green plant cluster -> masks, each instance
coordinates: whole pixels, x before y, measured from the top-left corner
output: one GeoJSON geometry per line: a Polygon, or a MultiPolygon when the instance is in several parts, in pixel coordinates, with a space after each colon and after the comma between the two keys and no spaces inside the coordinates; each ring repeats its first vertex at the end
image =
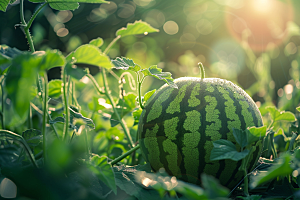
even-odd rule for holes
{"type": "MultiPolygon", "coordinates": [[[[299,196],[299,186],[300,160],[298,119],[292,112],[281,112],[274,107],[262,107],[261,111],[268,125],[260,128],[251,128],[244,130],[234,130],[234,135],[238,146],[225,140],[216,141],[211,156],[212,160],[232,159],[243,161],[240,169],[246,173],[242,190],[239,185],[232,191],[220,186],[217,180],[204,174],[201,177],[203,188],[181,181],[169,176],[162,169],[154,175],[149,165],[145,163],[139,151],[138,139],[136,135],[137,124],[145,102],[151,97],[155,90],[150,91],[144,95],[141,94],[141,87],[145,77],[150,76],[163,81],[176,88],[170,73],[164,72],[154,64],[145,70],[130,59],[124,57],[111,60],[107,53],[120,38],[135,35],[145,35],[159,31],[143,21],[136,21],[117,31],[115,39],[109,44],[105,46],[102,38],[97,38],[79,47],[67,55],[57,50],[36,51],[29,30],[38,13],[46,6],[59,10],[76,10],[80,3],[108,3],[103,0],[29,0],[33,3],[42,3],[27,23],[24,18],[23,0],[20,0],[21,24],[16,25],[24,32],[31,51],[22,51],[4,44],[0,46],[1,127],[0,134],[0,195],[4,198],[31,199],[179,199],[218,199],[240,198],[244,199],[277,198],[290,198],[299,196]],[[251,150],[251,143],[259,140],[264,142],[263,157],[254,171],[248,173],[245,169],[251,150]],[[47,71],[57,67],[61,67],[61,79],[48,80],[47,71]],[[99,68],[99,74],[93,76],[88,70],[93,66],[99,68]],[[285,140],[282,146],[275,138],[280,137],[285,140]],[[118,88],[118,93],[113,91],[109,88],[118,88]],[[128,85],[132,92],[127,92],[128,85]],[[275,193],[278,189],[283,192],[275,193]]],[[[0,10],[5,11],[8,4],[13,4],[15,0],[0,0],[0,10]]]]}

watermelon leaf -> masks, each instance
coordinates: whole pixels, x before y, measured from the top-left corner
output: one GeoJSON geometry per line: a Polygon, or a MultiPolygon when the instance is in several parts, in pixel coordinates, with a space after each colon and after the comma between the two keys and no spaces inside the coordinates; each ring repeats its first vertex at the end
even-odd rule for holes
{"type": "Polygon", "coordinates": [[[217,160],[230,159],[236,161],[238,161],[244,158],[249,154],[249,150],[247,149],[243,150],[245,151],[239,152],[237,151],[235,145],[230,141],[222,139],[216,141],[214,141],[213,144],[214,147],[211,152],[210,159],[212,161],[217,160]]]}
{"type": "Polygon", "coordinates": [[[128,23],[127,27],[126,28],[122,28],[118,30],[117,29],[116,35],[118,36],[125,37],[123,36],[134,35],[143,34],[147,35],[148,33],[159,32],[159,30],[154,28],[150,25],[147,23],[140,20],[141,21],[136,21],[133,23],[128,23]]]}
{"type": "Polygon", "coordinates": [[[243,148],[247,146],[248,144],[248,139],[246,134],[244,133],[246,132],[240,129],[233,128],[233,134],[237,143],[243,148]]]}
{"type": "Polygon", "coordinates": [[[134,63],[135,62],[131,59],[123,57],[121,58],[118,57],[114,60],[112,60],[112,64],[114,65],[116,69],[129,70],[136,72],[140,71],[141,69],[141,68],[138,64],[134,63]]]}
{"type": "Polygon", "coordinates": [[[261,126],[263,127],[252,127],[248,129],[246,129],[247,139],[248,146],[249,145],[253,144],[252,143],[257,141],[265,137],[266,133],[266,126],[261,126]]]}
{"type": "Polygon", "coordinates": [[[134,119],[134,125],[137,125],[139,122],[140,116],[143,110],[140,108],[136,109],[138,110],[133,111],[133,114],[132,112],[134,119]]]}
{"type": "Polygon", "coordinates": [[[95,173],[98,178],[102,181],[103,181],[116,195],[117,191],[115,176],[112,166],[108,163],[107,157],[103,156],[101,157],[98,155],[94,155],[90,160],[89,167],[91,170],[91,171],[95,173]]]}
{"type": "Polygon", "coordinates": [[[284,154],[279,158],[278,162],[274,164],[266,171],[260,172],[260,174],[258,176],[254,177],[254,180],[251,186],[253,188],[261,184],[271,180],[277,177],[281,176],[285,176],[290,175],[293,171],[292,167],[291,167],[290,163],[292,159],[292,155],[288,154],[284,154]]]}
{"type": "Polygon", "coordinates": [[[144,95],[144,100],[143,98],[144,102],[147,102],[150,98],[156,91],[156,89],[149,91],[144,95]]]}
{"type": "Polygon", "coordinates": [[[48,94],[50,98],[59,98],[62,93],[61,91],[62,85],[62,81],[57,79],[53,80],[51,80],[48,84],[48,94]]]}
{"type": "Polygon", "coordinates": [[[266,107],[266,108],[269,112],[273,121],[273,122],[285,120],[284,121],[292,122],[296,121],[295,115],[292,113],[288,111],[281,111],[281,112],[274,106],[270,106],[266,107]]]}
{"type": "Polygon", "coordinates": [[[220,197],[224,197],[228,196],[229,192],[230,192],[229,189],[228,189],[220,184],[217,179],[212,176],[208,175],[204,173],[202,174],[201,175],[201,181],[204,189],[207,194],[209,199],[216,199],[220,197]]]}
{"type": "Polygon", "coordinates": [[[93,45],[99,48],[100,47],[102,46],[104,42],[102,38],[98,37],[99,38],[94,39],[89,42],[89,44],[93,45]]]}
{"type": "Polygon", "coordinates": [[[144,69],[140,71],[146,76],[151,76],[164,81],[169,85],[174,88],[178,88],[176,84],[173,81],[172,74],[169,72],[162,72],[162,69],[158,68],[157,65],[153,65],[148,68],[149,69],[144,69]]]}

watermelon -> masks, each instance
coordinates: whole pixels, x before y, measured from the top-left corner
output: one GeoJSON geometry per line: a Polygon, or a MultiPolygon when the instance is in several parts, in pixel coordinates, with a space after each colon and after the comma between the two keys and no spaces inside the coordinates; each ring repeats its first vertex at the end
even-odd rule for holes
{"type": "MultiPolygon", "coordinates": [[[[173,88],[166,84],[156,91],[146,103],[140,118],[138,128],[139,142],[144,159],[149,162],[153,170],[157,171],[161,168],[165,169],[167,173],[180,179],[195,184],[201,185],[200,178],[202,172],[213,176],[220,180],[221,184],[229,188],[234,188],[243,178],[243,172],[239,171],[241,161],[226,160],[210,161],[210,155],[213,148],[213,141],[224,139],[231,141],[239,148],[232,133],[233,128],[245,130],[248,127],[254,126],[259,127],[263,125],[262,117],[256,105],[250,96],[241,88],[229,81],[217,78],[203,78],[186,77],[173,80],[179,88],[173,88]]],[[[247,167],[248,171],[252,170],[256,163],[260,155],[262,147],[261,141],[253,144],[255,150],[250,156],[250,161],[247,167]]]]}

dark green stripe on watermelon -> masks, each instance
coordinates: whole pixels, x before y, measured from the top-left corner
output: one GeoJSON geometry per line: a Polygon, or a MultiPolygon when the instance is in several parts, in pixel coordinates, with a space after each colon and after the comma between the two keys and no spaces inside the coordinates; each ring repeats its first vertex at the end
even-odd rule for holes
{"type": "MultiPolygon", "coordinates": [[[[178,86],[178,90],[165,85],[161,88],[150,98],[146,104],[140,119],[138,131],[140,144],[142,153],[146,161],[150,163],[152,167],[155,171],[162,167],[164,167],[168,173],[189,182],[200,184],[199,178],[202,173],[206,173],[214,176],[219,179],[222,184],[232,189],[242,178],[244,174],[237,170],[242,163],[229,160],[211,161],[209,159],[213,141],[220,139],[227,139],[234,142],[234,138],[232,134],[232,128],[245,129],[250,126],[262,126],[262,121],[261,116],[253,100],[240,88],[228,81],[220,79],[181,78],[174,81],[178,86]]],[[[254,166],[260,153],[261,146],[255,151],[249,166],[249,170],[254,166]]]]}

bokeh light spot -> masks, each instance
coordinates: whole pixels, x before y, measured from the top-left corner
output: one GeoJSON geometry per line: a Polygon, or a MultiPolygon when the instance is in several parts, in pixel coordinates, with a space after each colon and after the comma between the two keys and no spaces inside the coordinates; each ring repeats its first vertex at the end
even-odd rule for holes
{"type": "Polygon", "coordinates": [[[56,19],[58,22],[65,23],[71,20],[73,16],[73,13],[72,12],[68,10],[63,10],[65,11],[59,11],[56,16],[56,19]]]}
{"type": "Polygon", "coordinates": [[[212,27],[213,29],[211,22],[205,19],[201,19],[201,21],[200,19],[196,25],[197,30],[200,34],[205,35],[207,35],[211,33],[212,31],[212,27]]]}
{"type": "Polygon", "coordinates": [[[64,37],[68,35],[69,34],[69,30],[66,28],[61,28],[56,32],[57,36],[62,37],[64,37]]]}
{"type": "Polygon", "coordinates": [[[172,21],[168,21],[164,24],[163,28],[166,33],[170,35],[172,35],[176,34],[179,30],[178,24],[176,22],[172,21]]]}

